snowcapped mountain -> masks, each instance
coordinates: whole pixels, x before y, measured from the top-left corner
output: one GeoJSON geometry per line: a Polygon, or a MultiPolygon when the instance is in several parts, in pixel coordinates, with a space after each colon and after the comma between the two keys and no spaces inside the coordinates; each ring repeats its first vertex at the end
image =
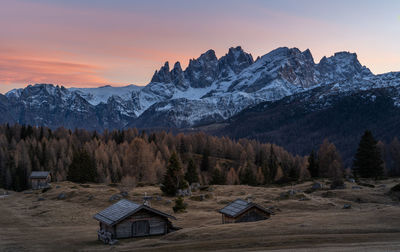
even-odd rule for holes
{"type": "Polygon", "coordinates": [[[125,100],[119,96],[112,95],[108,98],[106,103],[101,102],[93,106],[94,101],[104,99],[105,95],[95,89],[93,93],[87,93],[85,89],[83,91],[74,89],[70,90],[63,87],[57,86],[50,84],[38,84],[34,85],[30,85],[23,89],[13,90],[5,94],[7,101],[7,109],[13,120],[7,120],[10,122],[17,122],[21,124],[40,125],[56,128],[61,126],[72,129],[77,128],[84,128],[92,130],[99,130],[107,128],[121,128],[136,116],[132,108],[132,103],[129,99],[125,100]],[[92,99],[87,100],[88,96],[92,99]]]}
{"type": "Polygon", "coordinates": [[[111,96],[118,97],[123,100],[127,101],[132,99],[132,93],[139,92],[142,88],[141,86],[131,85],[120,87],[113,87],[109,85],[96,88],[70,88],[67,90],[74,92],[74,91],[89,102],[89,103],[93,105],[97,105],[101,103],[107,103],[111,96]]]}
{"type": "Polygon", "coordinates": [[[215,121],[222,121],[236,114],[246,108],[267,101],[274,101],[321,86],[328,85],[332,86],[331,92],[345,92],[351,90],[362,90],[387,86],[395,86],[400,84],[396,73],[374,76],[369,69],[359,63],[356,53],[339,52],[328,58],[324,57],[317,65],[308,49],[302,52],[296,48],[279,48],[261,57],[254,62],[251,55],[244,52],[241,47],[230,49],[226,55],[217,60],[213,51],[208,51],[197,60],[193,60],[185,71],[179,71],[178,79],[172,77],[176,69],[169,71],[167,62],[160,70],[156,72],[152,82],[142,90],[161,86],[168,89],[168,96],[160,97],[135,120],[131,122],[130,126],[145,127],[158,126],[183,128],[215,121]]]}
{"type": "Polygon", "coordinates": [[[302,51],[296,48],[279,48],[255,60],[240,47],[230,48],[227,54],[218,59],[213,50],[209,50],[196,59],[190,60],[187,68],[183,70],[180,63],[176,62],[171,70],[168,61],[154,74],[150,83],[143,87],[132,85],[121,87],[106,86],[97,88],[67,88],[46,84],[40,84],[10,91],[0,101],[0,108],[8,106],[12,118],[6,120],[22,123],[55,127],[62,126],[72,128],[78,127],[101,130],[108,128],[138,127],[143,128],[162,127],[183,128],[223,121],[239,113],[244,109],[258,104],[262,102],[277,101],[283,98],[322,87],[330,87],[318,95],[322,97],[328,94],[338,94],[380,88],[400,86],[400,73],[391,73],[375,75],[358,61],[356,53],[340,52],[330,57],[323,57],[319,63],[315,63],[310,50],[302,51]]]}

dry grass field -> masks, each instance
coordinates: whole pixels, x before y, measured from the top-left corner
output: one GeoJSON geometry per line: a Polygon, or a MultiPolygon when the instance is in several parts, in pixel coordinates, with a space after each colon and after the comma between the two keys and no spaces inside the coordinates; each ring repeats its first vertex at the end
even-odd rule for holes
{"type": "Polygon", "coordinates": [[[175,251],[345,251],[400,251],[400,203],[386,195],[390,188],[400,182],[392,179],[375,183],[375,188],[363,187],[359,189],[352,189],[355,184],[347,183],[347,190],[321,190],[308,194],[301,192],[310,188],[313,182],[308,182],[292,186],[298,192],[287,198],[279,196],[292,188],[291,186],[283,187],[214,186],[207,191],[196,192],[195,194],[207,194],[209,197],[203,201],[197,201],[185,198],[188,208],[186,213],[172,214],[172,204],[167,202],[170,198],[156,199],[161,193],[158,187],[140,187],[129,190],[128,199],[141,203],[144,194],[155,196],[151,202],[153,207],[178,217],[174,224],[182,229],[167,235],[147,238],[120,240],[116,245],[105,245],[98,241],[96,233],[99,225],[91,216],[113,203],[109,201],[110,196],[121,191],[116,187],[94,184],[82,185],[65,182],[52,184],[52,188],[48,192],[18,193],[12,192],[8,197],[0,197],[0,251],[175,251]],[[252,197],[255,202],[265,207],[271,207],[275,212],[271,219],[259,222],[221,225],[221,215],[217,211],[231,200],[252,197]],[[56,198],[63,191],[66,197],[63,201],[56,198]],[[343,204],[352,204],[352,209],[343,209],[343,204]]]}

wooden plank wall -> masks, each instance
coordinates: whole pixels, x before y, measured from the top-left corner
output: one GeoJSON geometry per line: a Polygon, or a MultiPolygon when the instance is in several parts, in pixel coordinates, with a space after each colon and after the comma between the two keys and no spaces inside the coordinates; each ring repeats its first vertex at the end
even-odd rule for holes
{"type": "Polygon", "coordinates": [[[252,209],[237,217],[235,222],[250,222],[255,221],[264,220],[269,218],[269,214],[266,213],[256,208],[252,208],[252,209]]]}
{"type": "Polygon", "coordinates": [[[224,224],[228,223],[247,222],[257,221],[267,219],[270,217],[270,214],[263,212],[256,208],[252,208],[240,215],[235,218],[226,215],[222,215],[222,223],[224,224]]]}
{"type": "Polygon", "coordinates": [[[164,234],[168,232],[167,228],[167,224],[168,220],[165,218],[148,211],[143,210],[139,212],[126,219],[120,223],[116,225],[116,238],[126,238],[133,237],[132,230],[132,223],[136,221],[144,220],[149,221],[149,235],[157,235],[164,234]]]}

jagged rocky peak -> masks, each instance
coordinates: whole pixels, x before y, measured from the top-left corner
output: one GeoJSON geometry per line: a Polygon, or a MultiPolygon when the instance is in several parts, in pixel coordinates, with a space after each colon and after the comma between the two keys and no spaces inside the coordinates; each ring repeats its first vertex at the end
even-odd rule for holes
{"type": "Polygon", "coordinates": [[[297,48],[291,49],[290,49],[287,47],[280,47],[275,49],[263,56],[264,59],[264,57],[271,58],[284,57],[286,58],[290,54],[292,50],[298,51],[300,52],[297,48]]]}
{"type": "Polygon", "coordinates": [[[175,72],[179,72],[177,73],[182,72],[182,70],[181,65],[179,61],[178,61],[174,64],[174,68],[170,71],[175,72]]]}
{"type": "Polygon", "coordinates": [[[264,65],[267,64],[273,64],[269,66],[272,67],[279,67],[280,65],[284,66],[286,64],[297,64],[304,63],[312,65],[314,64],[314,61],[310,51],[308,49],[303,52],[302,52],[297,48],[280,47],[280,48],[275,49],[261,57],[257,62],[264,65]]]}
{"type": "Polygon", "coordinates": [[[27,87],[18,89],[14,89],[6,93],[5,96],[11,99],[16,99],[30,97],[36,95],[57,96],[58,96],[69,93],[69,92],[65,87],[57,85],[51,84],[46,84],[42,83],[40,84],[28,85],[27,87]]]}
{"type": "Polygon", "coordinates": [[[183,72],[179,61],[174,64],[174,68],[172,69],[170,73],[171,75],[171,80],[173,81],[178,78],[183,78],[183,72]]]}
{"type": "Polygon", "coordinates": [[[352,79],[360,75],[372,75],[371,71],[366,67],[361,65],[359,61],[356,53],[344,52],[337,52],[332,56],[328,58],[324,56],[319,63],[317,67],[321,75],[330,79],[336,79],[340,80],[347,79],[352,79]]]}
{"type": "Polygon", "coordinates": [[[162,82],[167,83],[171,82],[171,77],[169,67],[169,62],[167,61],[158,71],[156,70],[151,80],[151,82],[162,82]]]}
{"type": "Polygon", "coordinates": [[[184,74],[182,70],[180,62],[179,61],[174,64],[174,68],[172,69],[170,74],[171,76],[171,80],[175,85],[176,87],[180,89],[184,89],[188,87],[187,86],[185,80],[184,74]]]}
{"type": "Polygon", "coordinates": [[[312,86],[316,84],[318,80],[315,73],[315,64],[311,53],[309,49],[302,52],[297,48],[290,48],[284,47],[276,50],[276,51],[272,60],[276,62],[276,66],[281,65],[280,69],[278,72],[279,76],[286,81],[295,85],[303,88],[307,88],[312,86]]]}
{"type": "Polygon", "coordinates": [[[297,48],[290,48],[285,47],[281,48],[278,48],[276,54],[277,55],[285,57],[290,60],[290,59],[294,59],[297,61],[314,64],[314,60],[310,50],[308,49],[302,52],[297,48]]]}
{"type": "Polygon", "coordinates": [[[245,52],[244,51],[240,46],[236,46],[238,47],[231,47],[226,55],[224,56],[219,59],[219,63],[218,65],[221,72],[221,76],[224,77],[228,76],[230,72],[230,69],[235,74],[237,74],[241,72],[241,71],[249,66],[254,63],[254,61],[252,55],[245,52]]]}
{"type": "Polygon", "coordinates": [[[24,95],[27,96],[38,95],[38,94],[54,96],[52,95],[60,95],[62,91],[63,92],[67,92],[67,90],[66,89],[59,86],[58,85],[56,86],[53,84],[36,84],[34,85],[30,85],[26,87],[23,91],[21,95],[24,96],[24,95]]]}
{"type": "Polygon", "coordinates": [[[191,59],[187,68],[185,71],[185,76],[188,81],[192,87],[197,88],[201,88],[206,87],[211,85],[211,84],[216,78],[218,74],[218,60],[215,54],[215,50],[209,50],[204,53],[197,59],[191,59]]]}
{"type": "Polygon", "coordinates": [[[324,56],[321,60],[320,63],[321,64],[327,64],[346,65],[354,65],[361,66],[361,65],[358,60],[357,55],[356,53],[352,53],[343,51],[341,52],[336,52],[333,56],[329,57],[324,56]]]}
{"type": "MultiPolygon", "coordinates": [[[[213,62],[217,61],[217,58],[214,50],[211,49],[202,54],[200,56],[197,60],[198,61],[203,61],[212,63],[213,62]]],[[[194,61],[196,61],[195,59],[194,61]]]]}
{"type": "Polygon", "coordinates": [[[311,51],[308,49],[306,49],[306,50],[302,52],[302,54],[307,62],[312,62],[312,64],[315,64],[311,51]]]}

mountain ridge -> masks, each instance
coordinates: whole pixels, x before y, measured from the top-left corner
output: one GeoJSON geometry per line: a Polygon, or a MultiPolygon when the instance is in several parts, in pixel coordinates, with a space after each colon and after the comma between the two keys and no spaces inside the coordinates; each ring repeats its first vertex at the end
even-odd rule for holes
{"type": "Polygon", "coordinates": [[[158,70],[156,70],[149,84],[145,86],[130,85],[122,87],[105,86],[96,88],[67,88],[50,84],[38,84],[21,89],[15,89],[6,93],[3,99],[7,100],[2,106],[11,106],[10,110],[12,118],[7,120],[25,124],[42,125],[52,127],[66,126],[99,130],[130,127],[151,128],[155,126],[173,128],[185,128],[209,123],[222,122],[237,114],[246,108],[254,106],[262,102],[277,101],[285,97],[308,91],[321,86],[331,86],[329,92],[338,94],[353,91],[395,86],[399,85],[398,73],[394,72],[379,75],[375,75],[358,61],[357,54],[348,52],[338,52],[329,57],[324,57],[316,64],[309,48],[301,52],[298,48],[280,47],[254,60],[251,54],[245,52],[241,47],[231,47],[225,55],[218,59],[213,50],[208,50],[196,59],[191,59],[184,71],[178,61],[171,70],[168,61],[158,70]],[[88,119],[74,122],[62,120],[60,114],[73,117],[88,119]]]}

